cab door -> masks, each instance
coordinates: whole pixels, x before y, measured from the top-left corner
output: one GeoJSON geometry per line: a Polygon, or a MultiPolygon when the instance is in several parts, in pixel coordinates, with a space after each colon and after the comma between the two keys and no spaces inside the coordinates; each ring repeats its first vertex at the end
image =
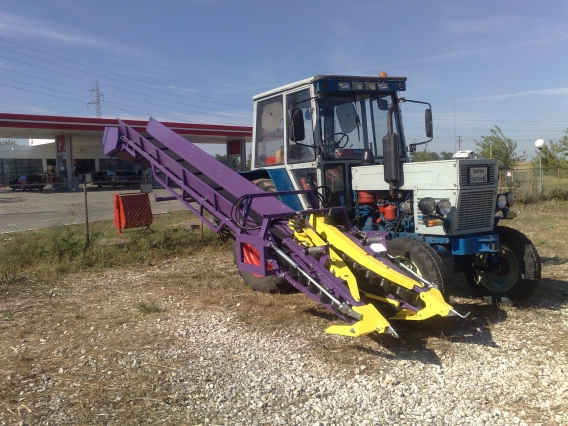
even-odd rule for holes
{"type": "MultiPolygon", "coordinates": [[[[318,142],[314,128],[315,120],[314,115],[314,106],[312,97],[310,87],[306,87],[299,90],[286,94],[285,99],[287,123],[286,130],[285,159],[287,172],[295,189],[317,189],[321,184],[321,170],[318,170],[316,159],[317,150],[316,145],[318,142]],[[301,112],[303,122],[304,136],[304,140],[292,140],[292,132],[290,126],[292,122],[291,114],[295,111],[297,115],[301,112]]],[[[310,208],[307,198],[303,194],[299,199],[304,209],[310,208]]]]}

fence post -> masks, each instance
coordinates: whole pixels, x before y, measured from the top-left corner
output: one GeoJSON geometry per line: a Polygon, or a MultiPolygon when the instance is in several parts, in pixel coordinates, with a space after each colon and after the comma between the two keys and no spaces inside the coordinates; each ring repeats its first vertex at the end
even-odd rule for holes
{"type": "Polygon", "coordinates": [[[85,180],[83,183],[84,188],[85,208],[86,229],[86,243],[87,247],[90,246],[89,225],[88,205],[87,188],[85,180]]]}

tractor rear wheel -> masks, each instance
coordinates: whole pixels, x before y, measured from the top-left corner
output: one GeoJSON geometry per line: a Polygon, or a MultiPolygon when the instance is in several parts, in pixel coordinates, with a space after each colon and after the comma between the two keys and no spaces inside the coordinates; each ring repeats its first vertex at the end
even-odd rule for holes
{"type": "Polygon", "coordinates": [[[387,249],[388,253],[414,272],[430,283],[439,290],[446,301],[449,301],[449,280],[444,265],[435,250],[426,243],[418,239],[405,237],[391,239],[387,243],[387,249]]]}
{"type": "Polygon", "coordinates": [[[475,293],[482,297],[491,296],[494,303],[501,303],[503,297],[515,303],[521,303],[527,300],[534,292],[537,287],[541,277],[541,262],[538,254],[532,242],[522,233],[512,228],[497,226],[496,232],[499,236],[498,264],[488,263],[487,254],[479,254],[475,255],[472,262],[467,264],[464,271],[468,282],[475,293]]]}

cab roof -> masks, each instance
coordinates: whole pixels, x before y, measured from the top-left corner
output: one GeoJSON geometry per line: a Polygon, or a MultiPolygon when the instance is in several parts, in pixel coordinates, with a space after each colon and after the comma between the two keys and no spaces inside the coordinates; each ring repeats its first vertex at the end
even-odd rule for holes
{"type": "Polygon", "coordinates": [[[303,86],[308,84],[312,84],[328,82],[368,82],[387,83],[387,91],[388,90],[405,90],[406,77],[390,77],[368,76],[329,75],[318,75],[301,80],[258,94],[253,97],[253,102],[272,95],[289,91],[297,87],[303,86]],[[395,83],[396,85],[389,84],[388,83],[395,83]]]}

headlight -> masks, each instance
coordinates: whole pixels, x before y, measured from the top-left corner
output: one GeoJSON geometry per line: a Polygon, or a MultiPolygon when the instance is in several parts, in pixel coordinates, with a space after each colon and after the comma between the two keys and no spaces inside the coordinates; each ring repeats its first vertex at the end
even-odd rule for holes
{"type": "Polygon", "coordinates": [[[499,209],[503,209],[506,207],[507,203],[507,199],[506,195],[502,194],[499,194],[497,198],[497,206],[499,209]]]}
{"type": "Polygon", "coordinates": [[[504,195],[506,196],[507,202],[507,206],[509,207],[513,205],[515,201],[514,196],[512,192],[506,192],[504,195]]]}
{"type": "Polygon", "coordinates": [[[444,216],[448,215],[451,211],[451,204],[449,200],[443,200],[439,202],[437,206],[438,212],[439,214],[444,216]]]}
{"type": "Polygon", "coordinates": [[[418,207],[422,213],[427,214],[432,214],[434,211],[436,207],[435,201],[432,197],[428,197],[421,199],[418,204],[418,207]]]}

